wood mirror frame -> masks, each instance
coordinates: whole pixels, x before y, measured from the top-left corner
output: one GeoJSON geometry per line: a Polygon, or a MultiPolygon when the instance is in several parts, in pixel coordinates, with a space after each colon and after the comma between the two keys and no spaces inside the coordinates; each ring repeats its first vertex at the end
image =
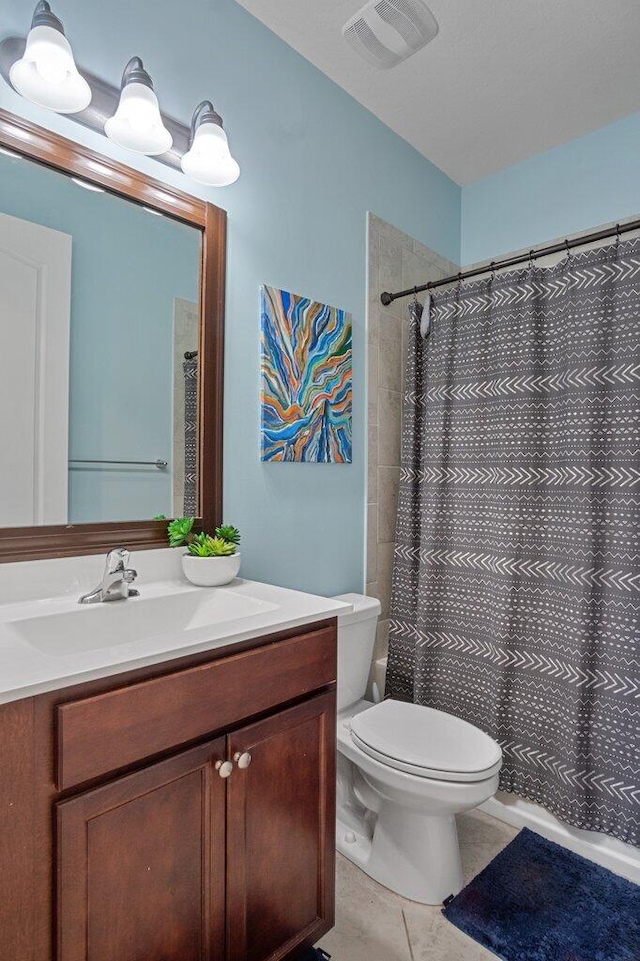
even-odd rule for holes
{"type": "MultiPolygon", "coordinates": [[[[209,531],[222,521],[222,473],[224,325],[224,295],[226,252],[226,212],[220,209],[5,111],[0,109],[0,146],[56,170],[91,182],[141,205],[153,208],[202,231],[201,258],[198,402],[199,459],[198,492],[201,511],[200,524],[209,531]]],[[[0,528],[0,562],[5,562],[99,553],[122,544],[133,550],[167,547],[166,521],[141,520],[102,523],[0,528]]]]}

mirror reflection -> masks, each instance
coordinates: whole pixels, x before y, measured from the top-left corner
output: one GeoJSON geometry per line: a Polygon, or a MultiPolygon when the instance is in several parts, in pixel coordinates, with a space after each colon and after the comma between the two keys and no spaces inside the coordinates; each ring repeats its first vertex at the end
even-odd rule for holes
{"type": "Polygon", "coordinates": [[[197,514],[197,402],[201,231],[22,157],[3,152],[0,156],[0,443],[3,449],[0,476],[0,527],[135,520],[197,514]]]}

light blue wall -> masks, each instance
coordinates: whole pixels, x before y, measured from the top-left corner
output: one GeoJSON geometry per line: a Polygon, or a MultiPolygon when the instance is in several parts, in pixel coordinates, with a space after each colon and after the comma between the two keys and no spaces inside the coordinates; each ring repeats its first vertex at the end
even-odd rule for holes
{"type": "Polygon", "coordinates": [[[599,225],[640,214],[640,112],[513,166],[464,188],[462,194],[462,263],[466,265],[551,240],[561,236],[598,227],[599,225]]]}
{"type": "MultiPolygon", "coordinates": [[[[160,0],[156,2],[56,0],[53,8],[64,21],[79,63],[115,84],[131,55],[141,55],[154,78],[163,109],[185,121],[201,98],[210,97],[224,117],[232,148],[243,170],[238,184],[223,190],[192,189],[229,211],[225,393],[225,519],[243,528],[243,571],[247,576],[322,593],[362,589],[364,568],[366,211],[371,210],[455,262],[460,256],[460,188],[231,0],[160,0]],[[259,460],[259,286],[267,282],[351,311],[354,318],[354,463],[350,465],[262,464],[259,460]]],[[[0,83],[2,105],[122,160],[123,152],[71,122],[31,107],[0,83]]],[[[33,0],[3,0],[2,34],[26,32],[33,10],[33,0]]],[[[127,157],[128,162],[185,189],[185,178],[149,160],[127,157]]]]}
{"type": "Polygon", "coordinates": [[[69,522],[76,523],[149,518],[172,510],[173,381],[174,298],[178,297],[198,303],[200,264],[200,232],[190,226],[145,212],[143,208],[108,194],[87,191],[63,175],[36,164],[0,155],[0,212],[72,235],[71,317],[69,379],[69,458],[120,460],[168,460],[168,469],[74,466],[69,475],[69,522]]]}

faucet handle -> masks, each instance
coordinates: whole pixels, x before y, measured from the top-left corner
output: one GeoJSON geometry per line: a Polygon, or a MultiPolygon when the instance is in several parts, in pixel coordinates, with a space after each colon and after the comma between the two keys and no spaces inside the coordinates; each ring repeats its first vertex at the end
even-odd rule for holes
{"type": "Polygon", "coordinates": [[[126,568],[123,573],[123,580],[128,584],[134,582],[138,575],[136,570],[130,568],[126,568]]]}
{"type": "Polygon", "coordinates": [[[126,570],[130,556],[129,550],[124,547],[118,547],[109,551],[106,558],[106,573],[116,573],[126,570]]]}

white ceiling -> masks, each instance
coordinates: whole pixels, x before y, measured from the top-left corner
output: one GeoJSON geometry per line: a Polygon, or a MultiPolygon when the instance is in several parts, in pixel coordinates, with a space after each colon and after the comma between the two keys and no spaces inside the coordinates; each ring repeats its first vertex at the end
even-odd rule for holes
{"type": "Polygon", "coordinates": [[[427,0],[441,28],[437,37],[417,54],[391,70],[378,70],[357,56],[341,35],[341,25],[363,5],[364,0],[238,0],[248,10],[457,182],[463,185],[640,110],[640,0],[427,0]]]}

